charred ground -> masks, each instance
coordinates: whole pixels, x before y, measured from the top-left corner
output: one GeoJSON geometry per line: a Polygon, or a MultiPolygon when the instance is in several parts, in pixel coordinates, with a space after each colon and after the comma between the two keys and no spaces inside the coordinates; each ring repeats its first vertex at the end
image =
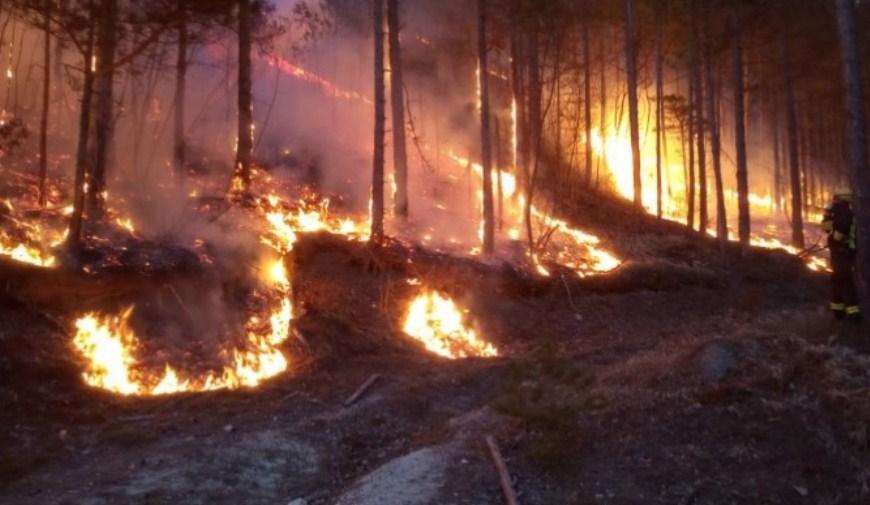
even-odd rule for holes
{"type": "Polygon", "coordinates": [[[502,446],[523,503],[754,503],[865,503],[868,483],[867,431],[870,426],[870,368],[857,332],[835,326],[820,308],[826,292],[824,276],[810,272],[794,257],[769,251],[721,254],[714,243],[615,204],[590,206],[581,202],[569,217],[599,235],[628,262],[614,273],[583,279],[557,272],[550,278],[537,277],[505,264],[484,264],[393,243],[379,250],[326,235],[305,236],[293,254],[295,336],[284,349],[292,359],[292,370],[257,389],[141,399],[118,397],[84,387],[64,312],[38,300],[16,299],[12,280],[2,307],[2,419],[2,503],[286,503],[299,497],[313,503],[502,503],[498,480],[484,447],[483,436],[493,434],[502,446]],[[450,361],[433,358],[400,332],[401,307],[415,289],[409,278],[448,293],[468,308],[476,330],[500,349],[502,358],[450,361]],[[343,401],[374,372],[383,377],[358,403],[344,408],[343,401]]]}

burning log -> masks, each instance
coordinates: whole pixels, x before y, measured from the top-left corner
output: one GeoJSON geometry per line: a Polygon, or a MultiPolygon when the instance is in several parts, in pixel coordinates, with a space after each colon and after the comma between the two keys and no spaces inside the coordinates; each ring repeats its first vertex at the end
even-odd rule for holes
{"type": "Polygon", "coordinates": [[[499,475],[501,486],[507,505],[519,505],[516,493],[514,490],[508,469],[506,464],[497,445],[493,436],[487,435],[485,439],[487,445],[495,466],[499,475]]]}
{"type": "Polygon", "coordinates": [[[343,403],[344,407],[348,407],[352,405],[358,401],[367,391],[372,385],[379,380],[381,376],[378,374],[373,374],[343,403]]]}

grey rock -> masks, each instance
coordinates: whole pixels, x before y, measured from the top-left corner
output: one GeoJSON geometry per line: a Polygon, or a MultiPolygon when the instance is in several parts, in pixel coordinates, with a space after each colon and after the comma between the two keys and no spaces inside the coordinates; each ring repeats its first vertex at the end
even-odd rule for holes
{"type": "Polygon", "coordinates": [[[733,344],[725,341],[715,340],[704,345],[697,354],[697,361],[700,373],[704,381],[710,383],[715,383],[724,379],[737,365],[737,350],[733,344]]]}

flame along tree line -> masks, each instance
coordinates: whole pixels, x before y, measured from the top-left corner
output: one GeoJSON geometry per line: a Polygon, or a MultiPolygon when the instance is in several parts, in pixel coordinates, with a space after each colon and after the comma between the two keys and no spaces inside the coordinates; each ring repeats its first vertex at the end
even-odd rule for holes
{"type": "MultiPolygon", "coordinates": [[[[723,247],[729,235],[725,188],[726,166],[732,167],[737,189],[737,232],[741,245],[749,245],[751,233],[750,198],[750,162],[762,169],[752,180],[769,177],[777,212],[784,212],[791,223],[793,246],[805,247],[804,221],[824,204],[834,188],[850,181],[857,198],[857,211],[862,232],[864,285],[870,286],[870,182],[867,165],[862,62],[870,48],[858,41],[856,23],[870,6],[850,0],[767,1],[747,0],[478,0],[476,24],[469,21],[466,31],[477,34],[481,98],[480,125],[484,174],[484,251],[491,251],[493,222],[490,153],[502,149],[491,145],[490,121],[509,110],[508,103],[489,103],[487,56],[494,48],[509,48],[502,65],[509,68],[511,94],[517,108],[516,172],[526,195],[526,226],[530,249],[535,245],[529,210],[537,188],[543,184],[561,199],[598,184],[601,160],[593,161],[590,137],[593,128],[623,121],[626,97],[632,156],[633,201],[638,207],[643,206],[640,98],[652,82],[654,91],[646,98],[655,115],[653,129],[656,147],[656,215],[663,217],[663,195],[672,192],[671,182],[662,180],[667,138],[679,138],[685,172],[686,225],[705,234],[715,211],[715,233],[723,247]],[[576,142],[564,143],[564,124],[573,124],[570,138],[578,138],[586,156],[575,156],[576,142]],[[561,98],[573,91],[575,106],[560,111],[561,98]],[[617,69],[625,75],[621,83],[606,85],[617,69]],[[590,38],[599,45],[599,61],[593,61],[590,38]],[[597,98],[590,92],[595,80],[599,82],[597,98]],[[597,100],[597,125],[591,112],[597,100]],[[844,75],[840,83],[831,76],[844,75]]],[[[382,230],[384,192],[374,189],[374,230],[382,230]]],[[[468,9],[451,2],[420,1],[407,9],[468,9]]],[[[374,0],[376,47],[382,49],[381,0],[374,0]]],[[[375,157],[374,188],[383,186],[383,157],[375,157]]],[[[375,58],[376,96],[381,96],[383,60],[375,58]]],[[[382,144],[384,132],[376,128],[375,151],[382,144]]],[[[384,100],[377,100],[376,117],[384,115],[384,100]]],[[[335,0],[329,3],[349,9],[347,2],[335,0]]],[[[398,30],[395,19],[390,20],[390,30],[398,30]]],[[[394,58],[391,69],[402,67],[394,58]]]]}
{"type": "MultiPolygon", "coordinates": [[[[527,241],[535,247],[530,209],[537,190],[544,187],[563,199],[599,184],[602,160],[592,159],[591,132],[623,121],[627,97],[635,204],[643,204],[640,128],[656,132],[656,214],[663,215],[662,202],[671,182],[662,180],[667,138],[679,137],[686,176],[686,224],[706,233],[710,218],[708,182],[712,174],[717,235],[726,241],[723,157],[733,165],[738,187],[738,236],[744,245],[750,238],[748,144],[770,152],[775,203],[786,207],[792,225],[794,246],[804,246],[803,224],[809,209],[819,206],[832,188],[850,179],[857,195],[862,231],[869,226],[864,121],[859,104],[866,104],[861,79],[866,46],[857,41],[856,22],[870,6],[847,0],[610,0],[477,0],[477,16],[467,16],[467,2],[434,0],[403,3],[398,0],[322,0],[321,4],[339,21],[349,11],[363,11],[368,19],[374,4],[376,119],[373,176],[373,241],[383,237],[385,103],[384,10],[389,27],[396,215],[404,216],[413,211],[407,192],[403,69],[399,35],[401,9],[456,10],[469,20],[466,30],[452,25],[438,30],[471,33],[481,69],[481,157],[484,163],[484,251],[492,251],[494,218],[491,171],[492,159],[504,159],[499,141],[494,146],[489,124],[501,125],[510,105],[489,96],[490,64],[507,71],[516,112],[516,173],[525,192],[527,241]],[[644,97],[655,112],[654,125],[642,125],[639,103],[644,97]],[[652,98],[642,92],[654,81],[652,98]],[[569,136],[562,135],[566,124],[574,125],[569,136]],[[842,87],[831,76],[842,75],[842,87]],[[562,103],[573,91],[573,103],[562,103]]],[[[185,165],[185,89],[190,47],[222,37],[221,27],[236,31],[238,46],[238,148],[233,176],[241,193],[247,192],[253,155],[251,100],[251,51],[256,43],[265,44],[281,31],[268,0],[11,0],[0,8],[44,31],[44,73],[40,141],[40,176],[46,173],[48,112],[59,63],[48,50],[50,41],[81,56],[77,76],[81,100],[70,246],[78,244],[84,217],[99,218],[106,204],[103,200],[116,103],[114,83],[119,71],[150,61],[155,68],[168,52],[176,55],[174,168],[181,174],[185,165]]],[[[313,10],[303,9],[312,25],[323,22],[313,10]]],[[[760,165],[768,162],[756,155],[752,160],[760,165]]]]}

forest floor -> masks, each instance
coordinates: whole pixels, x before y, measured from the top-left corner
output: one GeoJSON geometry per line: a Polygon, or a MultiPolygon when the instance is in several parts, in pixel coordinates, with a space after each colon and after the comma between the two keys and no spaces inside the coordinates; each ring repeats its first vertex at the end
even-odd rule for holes
{"type": "Polygon", "coordinates": [[[601,239],[628,263],[613,273],[581,281],[508,281],[500,268],[480,268],[444,257],[422,260],[419,277],[454,295],[469,310],[480,334],[500,348],[500,358],[451,361],[435,358],[407,340],[395,327],[406,273],[386,261],[366,260],[365,246],[319,236],[306,238],[295,261],[294,290],[300,314],[296,327],[308,345],[291,344],[292,370],[257,389],[141,399],[114,396],[84,387],[64,317],[8,298],[0,308],[0,504],[249,504],[253,505],[496,504],[505,503],[483,437],[493,435],[501,447],[522,504],[866,504],[870,499],[870,363],[861,329],[835,323],[825,311],[826,279],[785,254],[763,251],[722,256],[711,242],[618,205],[580,204],[565,216],[601,239]],[[375,372],[382,377],[357,403],[345,408],[344,401],[375,372]]]}

